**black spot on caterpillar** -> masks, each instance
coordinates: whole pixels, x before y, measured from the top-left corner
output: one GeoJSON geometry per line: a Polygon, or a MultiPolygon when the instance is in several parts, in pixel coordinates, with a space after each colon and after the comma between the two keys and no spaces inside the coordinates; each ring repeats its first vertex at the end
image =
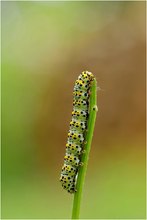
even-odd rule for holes
{"type": "MultiPolygon", "coordinates": [[[[89,104],[90,92],[91,84],[94,79],[94,75],[90,72],[86,71],[83,71],[75,82],[73,94],[73,103],[72,118],[70,124],[70,128],[68,133],[68,137],[66,145],[66,153],[64,159],[64,164],[62,168],[60,179],[63,188],[67,190],[67,192],[72,193],[76,192],[76,181],[78,173],[79,167],[84,164],[81,161],[81,155],[84,151],[85,139],[85,135],[87,131],[87,122],[89,115],[89,104]]],[[[97,109],[92,109],[95,110],[97,109]]]]}

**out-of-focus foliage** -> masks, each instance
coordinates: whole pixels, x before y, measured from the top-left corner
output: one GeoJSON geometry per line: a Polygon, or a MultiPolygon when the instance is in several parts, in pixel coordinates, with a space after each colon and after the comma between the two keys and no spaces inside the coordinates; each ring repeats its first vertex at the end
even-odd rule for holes
{"type": "Polygon", "coordinates": [[[65,147],[72,106],[72,91],[74,83],[80,72],[84,70],[92,71],[96,77],[101,90],[98,90],[98,103],[99,109],[84,190],[84,196],[81,211],[81,218],[106,218],[110,219],[137,218],[145,218],[145,2],[56,2],[2,2],[2,218],[50,218],[70,218],[73,197],[62,190],[59,181],[60,172],[65,151],[65,147]]]}

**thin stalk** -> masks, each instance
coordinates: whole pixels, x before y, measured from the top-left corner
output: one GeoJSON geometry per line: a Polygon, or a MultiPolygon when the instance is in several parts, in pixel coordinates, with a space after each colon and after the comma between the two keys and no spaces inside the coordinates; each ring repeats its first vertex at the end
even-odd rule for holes
{"type": "Polygon", "coordinates": [[[87,168],[89,156],[91,145],[94,129],[96,117],[97,111],[97,83],[95,78],[93,82],[92,82],[90,94],[90,101],[89,116],[87,129],[87,133],[85,138],[86,142],[85,147],[85,151],[82,156],[81,161],[83,164],[84,165],[80,167],[78,175],[76,188],[77,190],[74,195],[73,207],[72,214],[72,219],[79,219],[80,208],[82,195],[83,187],[85,179],[87,168]]]}

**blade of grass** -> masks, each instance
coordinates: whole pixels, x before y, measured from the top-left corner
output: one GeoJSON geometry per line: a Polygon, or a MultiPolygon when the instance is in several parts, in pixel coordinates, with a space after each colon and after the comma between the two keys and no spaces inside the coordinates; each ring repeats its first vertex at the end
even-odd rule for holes
{"type": "Polygon", "coordinates": [[[89,115],[87,130],[88,130],[85,138],[86,142],[85,148],[85,153],[83,153],[81,160],[81,161],[83,164],[84,165],[80,167],[78,175],[76,188],[77,190],[74,195],[73,207],[72,214],[72,219],[79,219],[80,208],[82,195],[83,187],[85,179],[87,168],[89,156],[91,145],[94,129],[96,118],[97,110],[97,84],[96,79],[94,79],[91,86],[90,102],[89,115]]]}

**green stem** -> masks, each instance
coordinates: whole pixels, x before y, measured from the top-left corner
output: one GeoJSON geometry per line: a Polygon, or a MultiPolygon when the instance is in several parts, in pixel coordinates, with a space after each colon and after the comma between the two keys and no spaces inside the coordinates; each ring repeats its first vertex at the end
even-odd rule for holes
{"type": "Polygon", "coordinates": [[[85,138],[86,142],[85,149],[85,153],[83,153],[81,160],[81,161],[83,164],[83,166],[81,166],[78,173],[77,184],[76,186],[77,192],[75,192],[74,197],[72,215],[72,219],[79,219],[80,207],[82,195],[83,187],[86,174],[87,167],[88,163],[89,156],[91,145],[94,129],[96,117],[97,111],[97,83],[95,78],[91,86],[90,103],[89,114],[88,125],[87,130],[88,130],[85,138]]]}

